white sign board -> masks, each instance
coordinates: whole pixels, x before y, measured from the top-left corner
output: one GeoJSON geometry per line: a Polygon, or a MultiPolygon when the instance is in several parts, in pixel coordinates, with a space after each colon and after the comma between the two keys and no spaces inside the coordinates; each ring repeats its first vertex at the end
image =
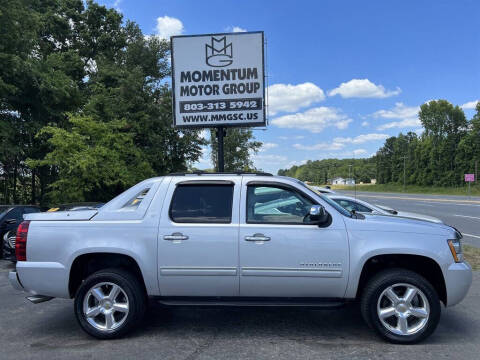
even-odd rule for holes
{"type": "Polygon", "coordinates": [[[184,36],[173,36],[171,40],[174,125],[180,127],[256,126],[265,126],[264,46],[263,32],[236,33],[184,36]]]}

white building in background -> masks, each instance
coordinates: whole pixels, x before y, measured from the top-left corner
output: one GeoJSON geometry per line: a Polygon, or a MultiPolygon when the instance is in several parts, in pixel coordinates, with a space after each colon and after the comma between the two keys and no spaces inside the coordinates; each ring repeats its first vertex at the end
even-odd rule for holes
{"type": "Polygon", "coordinates": [[[355,179],[349,178],[335,177],[337,178],[332,179],[332,185],[355,185],[355,179]]]}

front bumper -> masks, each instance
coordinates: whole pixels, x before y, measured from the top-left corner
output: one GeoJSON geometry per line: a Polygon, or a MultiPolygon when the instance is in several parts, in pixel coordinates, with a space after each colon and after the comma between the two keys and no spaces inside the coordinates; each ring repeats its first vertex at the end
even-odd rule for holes
{"type": "Polygon", "coordinates": [[[447,299],[447,306],[451,306],[455,305],[459,303],[464,299],[467,294],[472,282],[472,269],[468,262],[463,262],[459,263],[454,263],[449,266],[446,272],[445,283],[446,281],[447,299]]]}
{"type": "Polygon", "coordinates": [[[13,288],[20,291],[24,291],[24,289],[18,277],[18,275],[16,271],[10,271],[9,274],[8,279],[9,277],[9,281],[13,288]]]}

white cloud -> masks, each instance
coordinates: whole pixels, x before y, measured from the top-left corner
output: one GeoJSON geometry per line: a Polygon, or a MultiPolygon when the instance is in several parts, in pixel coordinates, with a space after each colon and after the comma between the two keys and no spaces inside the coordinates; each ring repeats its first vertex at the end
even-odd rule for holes
{"type": "Polygon", "coordinates": [[[397,128],[416,127],[421,126],[421,122],[418,118],[419,106],[405,106],[403,103],[399,102],[395,104],[395,107],[389,110],[380,110],[373,113],[373,117],[377,118],[392,119],[397,119],[397,121],[388,122],[377,127],[377,130],[384,130],[393,128],[397,128]]]}
{"type": "Polygon", "coordinates": [[[183,24],[179,19],[167,16],[159,17],[157,19],[156,32],[158,37],[162,39],[169,40],[171,36],[180,35],[184,32],[184,28],[183,24]]]}
{"type": "Polygon", "coordinates": [[[366,127],[369,126],[369,122],[367,121],[363,121],[361,124],[362,127],[366,127]]]}
{"type": "Polygon", "coordinates": [[[232,29],[233,32],[246,32],[247,30],[237,26],[234,26],[232,29]]]}
{"type": "Polygon", "coordinates": [[[473,100],[475,101],[471,101],[466,103],[460,106],[464,110],[471,109],[475,109],[476,107],[477,102],[480,102],[480,100],[473,100]]]}
{"type": "Polygon", "coordinates": [[[398,119],[411,118],[417,117],[419,112],[420,108],[419,106],[414,106],[412,107],[406,106],[401,102],[397,102],[394,108],[389,110],[381,110],[377,111],[372,115],[376,118],[398,119]]]}
{"type": "Polygon", "coordinates": [[[299,135],[291,137],[285,136],[279,136],[277,137],[281,140],[288,140],[292,139],[299,140],[303,139],[306,137],[303,135],[299,135]]]}
{"type": "Polygon", "coordinates": [[[294,144],[293,147],[299,150],[307,150],[311,151],[316,150],[323,150],[336,151],[341,150],[348,144],[361,144],[373,141],[384,140],[389,137],[387,134],[372,133],[370,134],[364,134],[354,137],[340,137],[334,138],[332,142],[323,142],[312,145],[294,144]]]}
{"type": "Polygon", "coordinates": [[[353,79],[349,81],[342,84],[338,87],[329,91],[327,95],[332,96],[339,95],[344,98],[384,98],[393,96],[397,95],[401,93],[401,89],[397,87],[396,90],[386,90],[384,86],[373,84],[370,80],[366,79],[353,79]]]}
{"type": "Polygon", "coordinates": [[[269,165],[276,164],[281,164],[285,163],[288,159],[286,156],[270,154],[258,154],[253,156],[253,161],[257,164],[269,165]]]}
{"type": "Polygon", "coordinates": [[[334,139],[334,142],[341,143],[361,144],[367,142],[383,140],[387,139],[390,136],[386,134],[376,133],[371,133],[367,134],[362,134],[355,137],[354,138],[350,137],[338,137],[334,139]]]}
{"type": "Polygon", "coordinates": [[[303,160],[297,161],[299,160],[292,160],[294,161],[290,161],[287,165],[286,164],[284,168],[291,168],[293,166],[298,166],[303,165],[307,163],[307,160],[303,160]]]}
{"type": "Polygon", "coordinates": [[[363,149],[357,149],[353,150],[353,153],[355,156],[364,155],[368,153],[367,150],[363,149]]]}
{"type": "Polygon", "coordinates": [[[293,112],[299,110],[299,109],[324,100],[325,96],[323,90],[314,84],[309,82],[298,84],[299,85],[283,84],[275,84],[268,87],[268,111],[270,115],[274,115],[280,112],[293,112]]]}
{"type": "Polygon", "coordinates": [[[113,4],[113,6],[118,12],[122,12],[121,8],[120,10],[120,5],[122,1],[123,0],[115,0],[113,4]]]}
{"type": "Polygon", "coordinates": [[[210,130],[206,129],[202,129],[199,134],[200,137],[205,140],[209,140],[210,138],[210,130]]]}
{"type": "Polygon", "coordinates": [[[207,147],[202,147],[201,150],[202,154],[198,161],[194,163],[193,164],[194,167],[198,167],[204,169],[213,167],[211,160],[210,153],[210,149],[207,147]]]}
{"type": "Polygon", "coordinates": [[[265,142],[267,143],[263,143],[261,148],[260,151],[261,152],[267,151],[274,148],[278,147],[278,144],[269,142],[265,142]]]}
{"type": "Polygon", "coordinates": [[[406,119],[399,121],[395,121],[386,123],[377,127],[378,130],[384,130],[394,128],[401,128],[416,127],[421,126],[421,123],[419,119],[411,118],[413,119],[406,119]]]}
{"type": "Polygon", "coordinates": [[[328,127],[335,127],[340,130],[347,128],[349,123],[354,121],[338,109],[329,107],[317,107],[308,110],[302,113],[299,113],[281,116],[272,120],[272,124],[282,128],[295,128],[309,131],[315,133],[319,133],[328,127]]]}
{"type": "Polygon", "coordinates": [[[368,151],[364,150],[366,149],[356,149],[352,151],[345,151],[338,153],[333,152],[327,153],[320,153],[318,159],[322,159],[333,158],[340,159],[356,157],[364,158],[373,156],[376,153],[372,154],[368,154],[368,151]]]}
{"type": "Polygon", "coordinates": [[[323,143],[318,143],[313,145],[295,144],[294,143],[293,147],[299,150],[307,150],[311,151],[316,150],[327,150],[334,151],[343,149],[345,145],[343,143],[335,142],[330,143],[326,142],[321,142],[323,143]]]}

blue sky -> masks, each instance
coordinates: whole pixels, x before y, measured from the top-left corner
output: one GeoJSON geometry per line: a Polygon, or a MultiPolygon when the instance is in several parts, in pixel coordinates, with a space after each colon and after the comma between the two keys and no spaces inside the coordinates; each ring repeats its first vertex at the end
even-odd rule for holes
{"type": "MultiPolygon", "coordinates": [[[[479,26],[480,0],[432,1],[295,1],[226,0],[182,1],[113,0],[99,2],[122,11],[125,17],[138,23],[144,33],[164,37],[177,34],[196,34],[246,30],[251,31],[264,30],[267,43],[267,69],[269,86],[269,124],[266,130],[254,130],[256,138],[265,143],[263,149],[255,158],[256,167],[275,173],[278,169],[311,160],[327,158],[368,157],[380,147],[386,137],[409,131],[422,132],[417,116],[418,106],[429,100],[444,99],[463,107],[469,119],[474,115],[474,103],[480,99],[480,30],[479,26]]],[[[196,166],[200,168],[210,167],[209,150],[205,148],[204,157],[196,166]]]]}

